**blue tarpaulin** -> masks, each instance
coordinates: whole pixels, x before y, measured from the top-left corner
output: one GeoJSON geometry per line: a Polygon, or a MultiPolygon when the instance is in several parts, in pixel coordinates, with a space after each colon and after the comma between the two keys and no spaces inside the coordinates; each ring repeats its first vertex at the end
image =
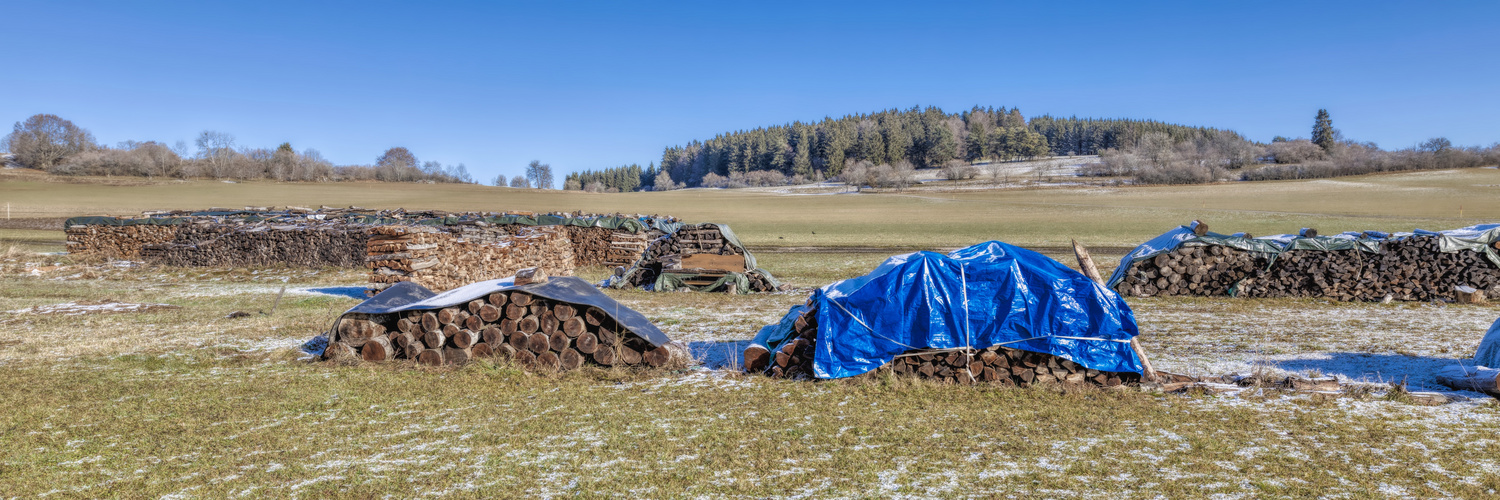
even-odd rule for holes
{"type": "MultiPolygon", "coordinates": [[[[1142,372],[1141,363],[1129,341],[1139,333],[1131,309],[1118,295],[1060,263],[1038,253],[993,240],[944,255],[932,252],[918,252],[889,258],[868,275],[833,283],[815,291],[810,301],[817,310],[817,335],[813,369],[817,378],[843,378],[865,373],[893,360],[896,355],[916,349],[988,348],[995,345],[1059,356],[1089,368],[1113,372],[1142,372]]],[[[808,306],[795,306],[780,323],[764,327],[754,341],[773,352],[794,336],[791,322],[808,306]]]]}

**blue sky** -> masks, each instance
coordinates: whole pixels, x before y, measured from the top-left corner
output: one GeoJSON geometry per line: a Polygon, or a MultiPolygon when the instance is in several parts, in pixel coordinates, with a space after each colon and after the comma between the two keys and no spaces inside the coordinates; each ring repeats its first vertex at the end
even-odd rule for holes
{"type": "Polygon", "coordinates": [[[89,129],[105,144],[128,140],[189,141],[205,128],[232,133],[241,145],[313,147],[339,164],[369,164],[388,146],[406,146],[422,160],[466,164],[478,179],[519,174],[530,159],[541,159],[561,172],[656,161],[664,147],[736,129],[891,108],[934,105],[953,112],[977,105],[1019,107],[1028,117],[1042,114],[1142,118],[1235,129],[1260,142],[1278,135],[1307,136],[1317,108],[1327,108],[1345,136],[1397,149],[1440,135],[1467,146],[1500,142],[1500,39],[1494,27],[1500,2],[1349,3],[1109,2],[990,2],[931,5],[917,2],[590,3],[290,2],[9,2],[1,4],[0,124],[38,113],[55,113],[89,129]]]}

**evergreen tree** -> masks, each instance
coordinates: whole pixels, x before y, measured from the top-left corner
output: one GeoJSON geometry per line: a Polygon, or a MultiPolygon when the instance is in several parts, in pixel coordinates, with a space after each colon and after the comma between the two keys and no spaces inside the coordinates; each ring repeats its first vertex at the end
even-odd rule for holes
{"type": "Polygon", "coordinates": [[[1316,116],[1312,132],[1312,138],[1311,142],[1318,145],[1326,152],[1331,152],[1336,143],[1335,132],[1331,123],[1330,115],[1326,109],[1319,109],[1316,116]]]}

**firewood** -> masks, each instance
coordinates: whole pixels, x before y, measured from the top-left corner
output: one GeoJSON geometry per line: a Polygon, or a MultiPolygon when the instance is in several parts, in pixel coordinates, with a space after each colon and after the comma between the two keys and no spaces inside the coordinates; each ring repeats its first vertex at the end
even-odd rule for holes
{"type": "Polygon", "coordinates": [[[526,335],[526,345],[527,349],[539,355],[550,350],[550,338],[546,335],[538,333],[534,333],[526,335]]]}
{"type": "Polygon", "coordinates": [[[440,324],[435,313],[428,312],[421,315],[421,327],[424,332],[429,331],[440,329],[440,324]]]}
{"type": "Polygon", "coordinates": [[[559,323],[550,310],[545,310],[542,315],[538,317],[539,326],[538,329],[543,333],[551,334],[560,331],[559,323]]]}
{"type": "Polygon", "coordinates": [[[573,349],[564,349],[558,356],[561,370],[565,371],[569,371],[577,369],[583,364],[584,360],[581,353],[573,349]]]}
{"type": "Polygon", "coordinates": [[[484,299],[477,299],[471,301],[467,303],[467,311],[473,315],[478,315],[482,306],[486,305],[484,299]]]}
{"type": "Polygon", "coordinates": [[[496,307],[497,309],[506,305],[508,301],[508,294],[501,292],[495,292],[488,295],[487,300],[489,304],[496,307]]]}
{"type": "Polygon", "coordinates": [[[524,305],[512,303],[507,305],[505,311],[505,316],[507,319],[518,320],[527,315],[528,311],[524,305]]]}
{"type": "Polygon", "coordinates": [[[441,324],[453,324],[458,311],[456,308],[450,307],[441,309],[436,313],[437,321],[441,324]]]}
{"type": "Polygon", "coordinates": [[[560,360],[557,354],[551,351],[547,351],[537,355],[536,366],[540,369],[547,371],[557,371],[561,368],[560,364],[560,360]]]}
{"type": "Polygon", "coordinates": [[[409,333],[413,331],[417,326],[415,325],[409,320],[405,318],[402,318],[397,321],[397,327],[398,331],[405,333],[409,333]]]}
{"type": "Polygon", "coordinates": [[[745,369],[749,372],[756,373],[764,371],[771,361],[771,355],[769,351],[763,347],[759,345],[752,344],[743,352],[745,369]]]}
{"type": "Polygon", "coordinates": [[[550,350],[557,352],[561,352],[571,346],[572,340],[563,333],[559,331],[555,331],[547,337],[549,337],[550,350]]]}
{"type": "Polygon", "coordinates": [[[536,283],[545,283],[547,280],[546,272],[536,267],[531,267],[522,269],[517,271],[514,277],[514,284],[518,286],[536,283]]]}
{"type": "Polygon", "coordinates": [[[584,314],[584,318],[587,324],[593,326],[600,326],[607,317],[604,311],[596,307],[589,307],[584,314]]]}
{"type": "Polygon", "coordinates": [[[453,345],[459,348],[471,348],[482,341],[481,335],[474,331],[465,329],[459,331],[453,336],[452,341],[453,345]]]}
{"type": "Polygon", "coordinates": [[[443,354],[440,349],[428,349],[421,352],[418,357],[418,362],[421,364],[431,366],[439,366],[444,363],[443,354]]]}
{"type": "Polygon", "coordinates": [[[608,328],[600,327],[595,333],[599,344],[607,346],[612,346],[618,343],[619,339],[618,335],[612,330],[608,328]]]}
{"type": "Polygon", "coordinates": [[[510,303],[520,306],[529,306],[533,300],[533,296],[524,292],[512,292],[510,299],[510,303]]]}
{"type": "Polygon", "coordinates": [[[509,344],[501,344],[490,347],[496,357],[507,359],[514,359],[517,354],[516,348],[509,344]]]}
{"type": "Polygon", "coordinates": [[[483,329],[484,321],[478,316],[470,316],[464,319],[463,327],[470,330],[478,331],[483,329]]]}
{"type": "Polygon", "coordinates": [[[601,347],[591,354],[592,359],[597,363],[604,366],[613,366],[615,363],[615,351],[613,348],[605,347],[601,347]]]}
{"type": "Polygon", "coordinates": [[[536,367],[537,356],[529,350],[521,349],[517,349],[513,357],[514,360],[523,367],[528,369],[532,369],[536,367]]]}
{"type": "Polygon", "coordinates": [[[529,334],[538,332],[539,323],[536,317],[528,315],[519,320],[517,326],[518,330],[529,334]]]}
{"type": "Polygon", "coordinates": [[[565,322],[575,317],[576,315],[576,309],[572,306],[566,303],[558,303],[553,306],[553,312],[556,318],[565,322]]]}
{"type": "Polygon", "coordinates": [[[529,342],[527,334],[518,331],[508,334],[508,344],[513,345],[518,350],[524,350],[529,349],[529,342]]]}
{"type": "Polygon", "coordinates": [[[598,347],[598,342],[594,334],[586,332],[581,332],[574,340],[574,347],[580,352],[586,354],[591,354],[595,352],[598,347]]]}
{"type": "Polygon", "coordinates": [[[493,351],[488,343],[478,343],[471,348],[473,356],[477,358],[487,358],[494,357],[493,351]]]}
{"type": "Polygon", "coordinates": [[[441,330],[432,330],[425,333],[422,340],[426,349],[440,349],[444,347],[447,337],[441,330]]]}
{"type": "Polygon", "coordinates": [[[617,353],[619,357],[619,361],[625,364],[630,365],[640,364],[642,360],[642,356],[641,352],[627,346],[620,346],[617,353]]]}
{"type": "Polygon", "coordinates": [[[443,350],[443,359],[444,363],[452,365],[462,365],[470,361],[473,357],[472,351],[468,348],[449,347],[443,350]]]}
{"type": "Polygon", "coordinates": [[[506,338],[505,334],[501,330],[499,326],[493,325],[487,325],[481,332],[482,341],[493,346],[505,342],[506,338]]]}
{"type": "Polygon", "coordinates": [[[501,310],[493,305],[486,304],[479,309],[477,316],[483,321],[492,323],[498,321],[502,314],[501,310]]]}
{"type": "Polygon", "coordinates": [[[653,367],[663,367],[671,358],[672,352],[667,346],[663,345],[645,352],[642,355],[643,360],[649,365],[653,367]]]}
{"type": "Polygon", "coordinates": [[[325,348],[323,355],[324,359],[336,360],[352,358],[356,357],[356,351],[350,346],[342,342],[330,342],[325,348]]]}
{"type": "Polygon", "coordinates": [[[562,331],[570,337],[578,337],[580,334],[585,333],[585,322],[582,318],[574,317],[570,317],[562,323],[562,331]]]}
{"type": "Polygon", "coordinates": [[[444,324],[441,330],[445,337],[450,339],[455,336],[463,329],[457,325],[449,323],[451,324],[444,324]]]}

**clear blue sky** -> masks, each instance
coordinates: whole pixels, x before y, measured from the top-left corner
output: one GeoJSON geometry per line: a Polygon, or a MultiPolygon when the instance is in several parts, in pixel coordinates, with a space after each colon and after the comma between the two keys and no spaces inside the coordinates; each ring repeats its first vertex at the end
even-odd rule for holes
{"type": "Polygon", "coordinates": [[[388,146],[407,146],[421,159],[466,164],[478,179],[519,174],[531,158],[549,162],[560,172],[659,160],[663,147],[731,130],[890,108],[935,105],[951,112],[977,105],[1020,107],[1023,113],[1138,118],[1230,128],[1264,142],[1276,135],[1307,136],[1317,108],[1327,108],[1345,136],[1399,149],[1438,135],[1467,146],[1500,142],[1500,47],[1500,2],[1295,2],[1277,5],[1252,2],[993,2],[939,5],[927,2],[564,3],[312,2],[38,2],[9,0],[0,5],[0,123],[16,122],[34,113],[55,113],[91,130],[105,144],[127,140],[190,141],[204,128],[233,133],[240,145],[313,147],[338,164],[369,164],[388,146]]]}

